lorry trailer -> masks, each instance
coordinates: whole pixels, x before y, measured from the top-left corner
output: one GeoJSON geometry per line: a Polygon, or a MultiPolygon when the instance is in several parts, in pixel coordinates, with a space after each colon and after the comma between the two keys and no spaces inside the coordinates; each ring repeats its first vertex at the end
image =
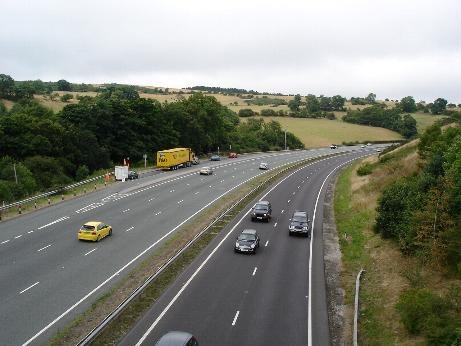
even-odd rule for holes
{"type": "Polygon", "coordinates": [[[198,164],[198,160],[191,148],[172,148],[174,149],[163,150],[157,152],[157,168],[161,169],[170,170],[175,170],[182,167],[188,167],[194,164],[198,164]]]}

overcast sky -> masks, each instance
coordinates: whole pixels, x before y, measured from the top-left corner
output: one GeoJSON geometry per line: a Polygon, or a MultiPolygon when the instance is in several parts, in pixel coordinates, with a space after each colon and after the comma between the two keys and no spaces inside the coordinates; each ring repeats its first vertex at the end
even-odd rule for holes
{"type": "Polygon", "coordinates": [[[112,82],[178,88],[200,85],[241,88],[262,91],[321,95],[364,96],[373,91],[379,99],[400,99],[405,96],[430,102],[439,97],[444,97],[450,102],[461,104],[461,0],[455,0],[287,0],[283,1],[235,0],[80,0],[76,1],[48,0],[0,0],[0,73],[8,74],[16,80],[32,80],[55,81],[62,79],[77,83],[103,83],[112,82]]]}

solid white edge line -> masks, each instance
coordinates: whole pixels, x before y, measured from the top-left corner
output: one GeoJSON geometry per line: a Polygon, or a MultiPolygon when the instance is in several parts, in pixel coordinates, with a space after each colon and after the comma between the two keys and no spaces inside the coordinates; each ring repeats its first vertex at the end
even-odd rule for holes
{"type": "Polygon", "coordinates": [[[316,212],[318,202],[324,186],[330,175],[334,173],[338,168],[358,159],[358,157],[347,161],[334,168],[327,176],[324,180],[319,190],[316,201],[314,209],[313,216],[311,231],[310,243],[309,266],[309,282],[308,305],[308,345],[313,345],[312,340],[312,280],[312,256],[314,236],[314,231],[316,212]]]}
{"type": "MultiPolygon", "coordinates": [[[[136,344],[136,346],[141,345],[147,337],[152,331],[167,312],[195,277],[207,263],[210,259],[221,246],[228,237],[247,216],[251,210],[250,208],[242,217],[231,229],[223,238],[211,252],[202,263],[195,271],[187,281],[183,284],[181,288],[164,309],[152,324],[143,335],[140,340],[136,344]]],[[[265,197],[287,179],[300,170],[313,164],[313,162],[296,170],[281,180],[262,196],[261,199],[265,198],[265,197]]],[[[245,182],[233,187],[235,188],[239,186],[245,182]]],[[[254,179],[251,178],[247,180],[254,179]]]]}
{"type": "MultiPolygon", "coordinates": [[[[228,193],[232,191],[236,188],[262,174],[262,173],[254,176],[246,180],[235,186],[231,189],[222,194],[186,219],[166,234],[136,256],[126,264],[95,288],[61,314],[38,332],[23,344],[23,346],[27,346],[28,345],[66,315],[73,310],[90,296],[102,287],[108,282],[112,279],[117,276],[125,269],[138,259],[148,251],[155,246],[164,239],[177,229],[194,217],[199,213],[228,193]]],[[[282,182],[293,174],[306,167],[318,162],[319,161],[315,161],[298,169],[283,179],[263,196],[263,198],[277,186],[282,182]]],[[[312,158],[316,158],[315,156],[305,158],[303,159],[312,158]]],[[[294,163],[302,159],[292,162],[294,163]]]]}
{"type": "MultiPolygon", "coordinates": [[[[33,336],[22,345],[27,346],[62,318],[65,316],[98,290],[115,277],[117,277],[120,273],[155,246],[162,241],[172,233],[191,219],[230,192],[251,180],[264,173],[262,173],[254,176],[238,184],[222,194],[204,206],[196,212],[184,220],[179,224],[164,235],[136,256],[126,264],[109,277],[74,304],[39,331],[33,336]]],[[[288,177],[292,174],[283,179],[280,183],[284,181],[288,177]]],[[[273,190],[271,189],[268,193],[273,190]]]]}

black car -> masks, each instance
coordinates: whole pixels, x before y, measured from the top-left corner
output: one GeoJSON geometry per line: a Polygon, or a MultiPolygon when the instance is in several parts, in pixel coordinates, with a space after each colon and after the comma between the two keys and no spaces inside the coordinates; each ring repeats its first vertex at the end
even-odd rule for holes
{"type": "Polygon", "coordinates": [[[306,211],[295,211],[292,216],[290,220],[289,229],[289,235],[300,234],[298,235],[303,235],[309,237],[310,237],[310,221],[309,219],[306,211]]]}
{"type": "Polygon", "coordinates": [[[271,213],[272,211],[270,202],[266,201],[258,201],[252,209],[251,214],[251,221],[255,221],[259,220],[268,222],[271,218],[271,213]]]}
{"type": "Polygon", "coordinates": [[[258,235],[256,230],[250,229],[244,229],[237,238],[236,241],[234,249],[235,252],[256,253],[257,249],[258,248],[259,248],[260,239],[258,235]]]}
{"type": "Polygon", "coordinates": [[[138,173],[135,171],[129,171],[128,176],[128,178],[129,180],[138,179],[139,177],[138,173]]]}
{"type": "Polygon", "coordinates": [[[220,161],[221,159],[219,155],[212,155],[210,159],[210,161],[220,161]]]}

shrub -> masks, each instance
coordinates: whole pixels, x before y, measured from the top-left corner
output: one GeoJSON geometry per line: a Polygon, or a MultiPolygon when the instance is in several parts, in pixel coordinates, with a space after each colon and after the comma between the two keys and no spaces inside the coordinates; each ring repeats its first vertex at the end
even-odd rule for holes
{"type": "Polygon", "coordinates": [[[89,173],[89,170],[87,166],[85,165],[81,165],[83,166],[79,166],[76,172],[76,179],[77,181],[81,181],[88,177],[89,173]]]}
{"type": "Polygon", "coordinates": [[[238,113],[239,116],[242,117],[250,117],[255,115],[255,112],[251,109],[240,109],[238,113]]]}
{"type": "Polygon", "coordinates": [[[73,99],[73,95],[71,94],[65,94],[61,96],[60,99],[63,102],[67,102],[71,99],[73,99]]]}
{"type": "Polygon", "coordinates": [[[370,163],[366,163],[362,165],[357,169],[357,174],[360,176],[368,175],[372,173],[373,169],[373,167],[370,163]]]}
{"type": "Polygon", "coordinates": [[[432,319],[432,315],[436,314],[437,315],[441,313],[444,307],[442,299],[425,289],[411,289],[401,295],[397,304],[396,308],[400,315],[404,325],[409,332],[413,334],[418,334],[428,327],[427,322],[432,319]]]}

